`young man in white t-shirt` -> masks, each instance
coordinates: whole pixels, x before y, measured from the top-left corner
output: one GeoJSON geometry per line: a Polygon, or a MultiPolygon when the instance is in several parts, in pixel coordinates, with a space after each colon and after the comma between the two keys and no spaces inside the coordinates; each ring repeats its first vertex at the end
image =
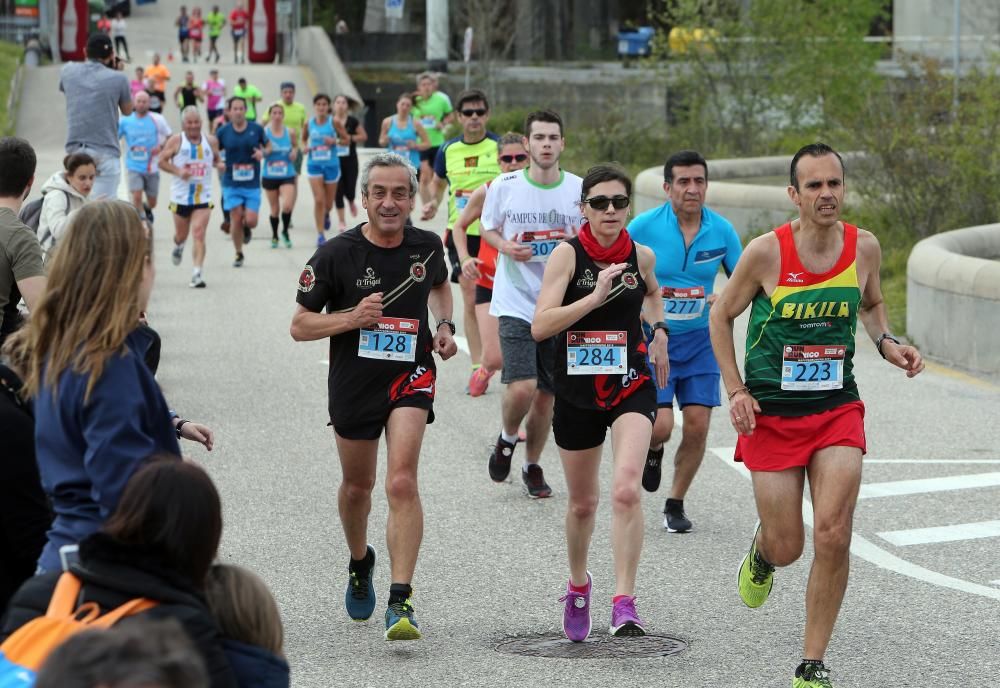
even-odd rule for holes
{"type": "Polygon", "coordinates": [[[547,259],[559,241],[575,235],[582,224],[580,208],[581,178],[559,169],[559,158],[565,144],[561,118],[555,112],[544,110],[529,114],[525,122],[525,144],[531,160],[529,168],[501,176],[489,187],[481,216],[481,238],[499,251],[490,313],[498,318],[503,367],[501,381],[507,385],[502,404],[502,430],[489,459],[489,475],[494,482],[507,480],[520,425],[526,419],[526,462],[521,472],[528,494],[535,499],[552,495],[538,463],[551,426],[553,409],[554,339],[535,343],[531,333],[531,325],[547,259]]]}

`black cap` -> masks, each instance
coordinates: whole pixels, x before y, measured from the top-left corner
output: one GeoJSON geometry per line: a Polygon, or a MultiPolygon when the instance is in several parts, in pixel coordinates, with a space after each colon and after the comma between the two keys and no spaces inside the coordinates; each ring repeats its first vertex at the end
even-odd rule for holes
{"type": "Polygon", "coordinates": [[[102,32],[96,32],[89,36],[86,47],[86,56],[92,59],[103,60],[109,58],[113,53],[113,47],[111,38],[106,34],[102,32]]]}

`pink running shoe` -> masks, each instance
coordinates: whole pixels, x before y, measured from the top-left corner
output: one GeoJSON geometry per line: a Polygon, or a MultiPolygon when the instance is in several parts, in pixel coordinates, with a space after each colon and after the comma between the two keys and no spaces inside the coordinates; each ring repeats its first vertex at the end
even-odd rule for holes
{"type": "Polygon", "coordinates": [[[610,632],[613,636],[622,637],[636,637],[645,635],[643,623],[637,614],[635,607],[635,596],[630,596],[622,599],[618,602],[613,604],[610,632]]]}
{"type": "Polygon", "coordinates": [[[568,639],[574,642],[582,642],[587,638],[591,630],[590,600],[592,585],[592,580],[588,571],[587,593],[582,593],[571,590],[568,583],[566,594],[558,600],[565,603],[563,629],[568,639]]]}
{"type": "Polygon", "coordinates": [[[496,371],[487,371],[484,367],[480,367],[472,372],[468,384],[468,392],[470,396],[475,397],[482,396],[487,390],[490,380],[496,371]]]}

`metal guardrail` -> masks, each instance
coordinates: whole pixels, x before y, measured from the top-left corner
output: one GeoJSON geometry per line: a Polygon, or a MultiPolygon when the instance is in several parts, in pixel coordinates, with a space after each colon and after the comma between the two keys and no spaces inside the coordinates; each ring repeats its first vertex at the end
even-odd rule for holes
{"type": "Polygon", "coordinates": [[[4,16],[0,18],[0,40],[6,41],[18,44],[23,45],[30,39],[39,37],[40,30],[38,18],[34,18],[7,16],[4,16]]]}

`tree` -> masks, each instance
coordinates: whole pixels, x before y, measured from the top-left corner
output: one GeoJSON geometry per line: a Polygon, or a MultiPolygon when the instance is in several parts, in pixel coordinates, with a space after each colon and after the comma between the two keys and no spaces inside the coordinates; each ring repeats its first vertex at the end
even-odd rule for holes
{"type": "Polygon", "coordinates": [[[880,49],[863,41],[873,21],[884,11],[881,0],[843,0],[835,3],[798,0],[663,0],[653,17],[661,27],[653,46],[653,59],[659,63],[676,65],[669,78],[679,102],[675,104],[676,126],[707,152],[758,155],[780,149],[787,138],[830,131],[846,113],[859,108],[865,92],[878,84],[875,65],[880,49]]]}

